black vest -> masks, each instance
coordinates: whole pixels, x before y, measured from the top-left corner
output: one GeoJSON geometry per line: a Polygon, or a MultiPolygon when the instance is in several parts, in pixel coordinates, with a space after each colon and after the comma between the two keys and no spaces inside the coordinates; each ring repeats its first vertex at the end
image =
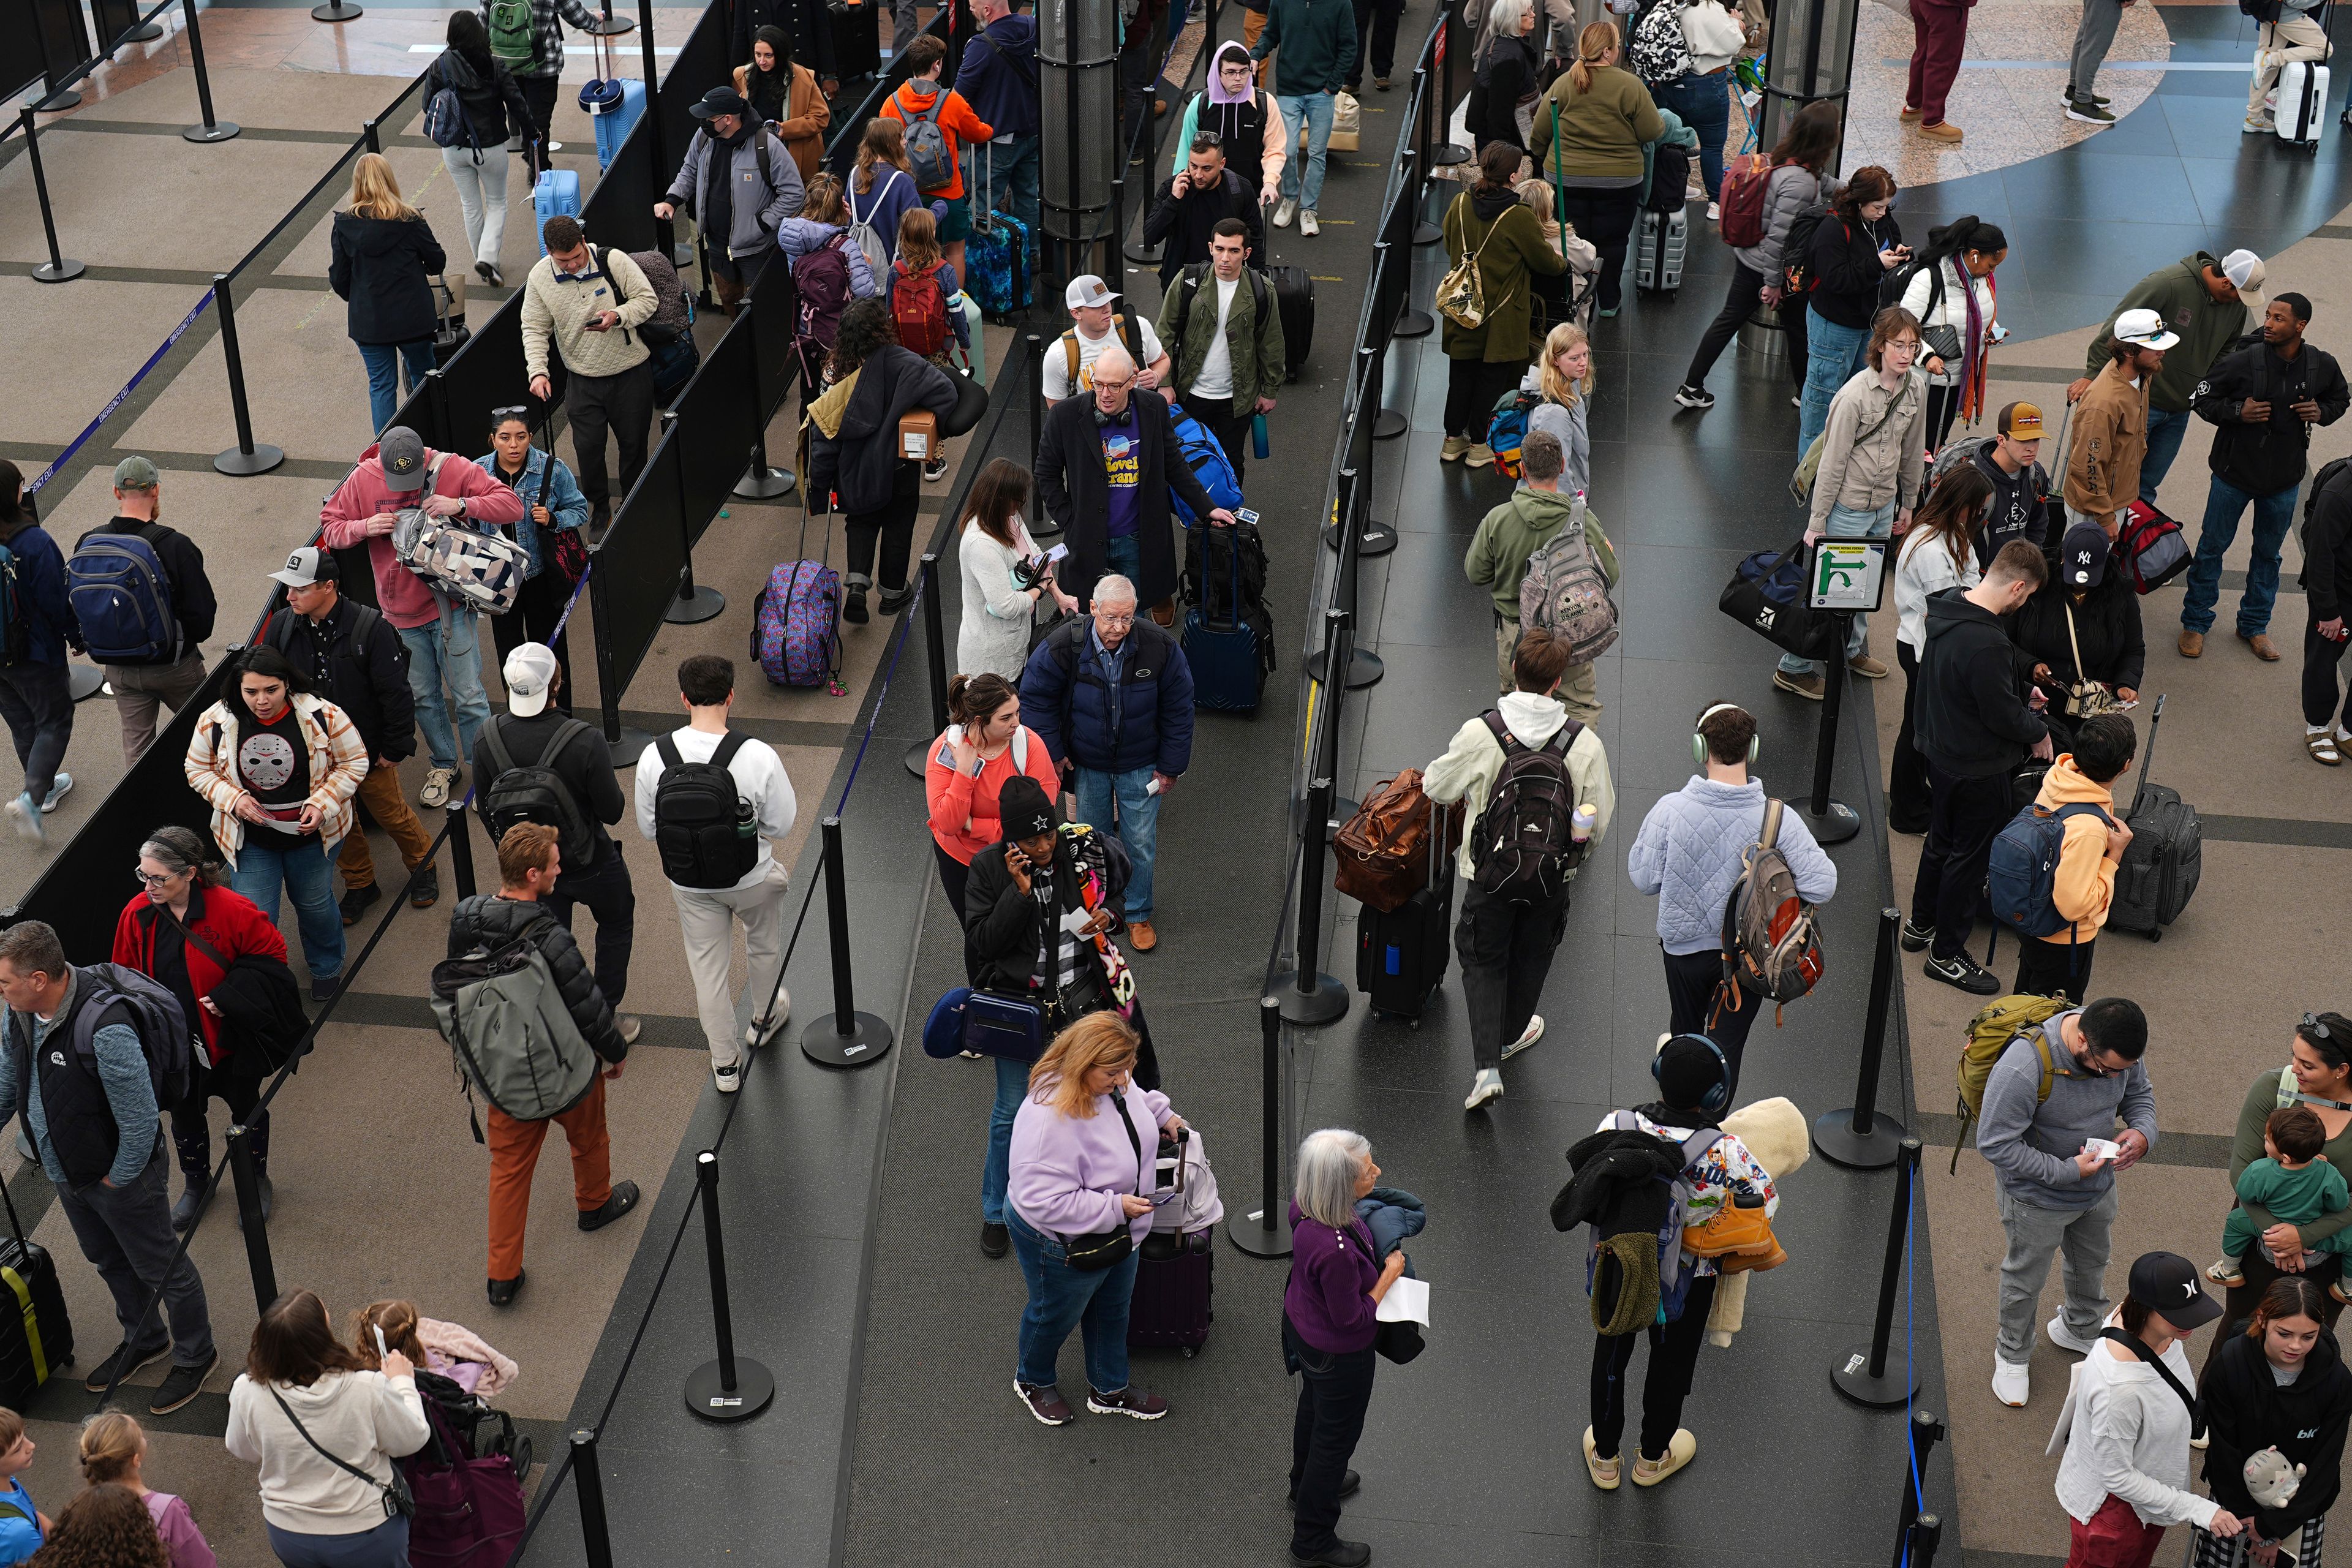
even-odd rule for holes
{"type": "MultiPolygon", "coordinates": [[[[94,1060],[82,1058],[73,1046],[76,1020],[93,994],[89,979],[77,967],[69,998],[42,1038],[38,1071],[47,1142],[73,1188],[86,1187],[109,1174],[119,1148],[120,1132],[94,1060]]],[[[29,1104],[28,1082],[32,1068],[30,1045],[36,1022],[31,1015],[11,1011],[8,1016],[8,1049],[20,1115],[29,1104]]],[[[131,1023],[126,1011],[120,1021],[131,1023]]]]}
{"type": "Polygon", "coordinates": [[[1254,88],[1250,100],[1244,104],[1219,105],[1211,101],[1206,92],[1202,92],[1196,116],[1195,132],[1210,132],[1219,136],[1226,167],[1238,175],[1253,193],[1260,192],[1263,177],[1262,157],[1268,101],[1266,94],[1254,88]]]}

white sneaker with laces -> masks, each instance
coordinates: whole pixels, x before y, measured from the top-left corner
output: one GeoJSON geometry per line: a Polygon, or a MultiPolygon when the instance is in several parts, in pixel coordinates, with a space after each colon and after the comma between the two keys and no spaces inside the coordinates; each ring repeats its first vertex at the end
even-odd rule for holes
{"type": "Polygon", "coordinates": [[[1276,226],[1288,226],[1298,209],[1297,201],[1290,198],[1284,198],[1277,205],[1274,213],[1273,221],[1276,226]]]}
{"type": "Polygon", "coordinates": [[[74,777],[68,773],[61,771],[55,775],[52,788],[39,808],[44,815],[55,812],[62,799],[74,786],[74,777]]]}
{"type": "Polygon", "coordinates": [[[790,1019],[791,1001],[788,989],[779,987],[771,1011],[765,1016],[753,1018],[746,1026],[745,1042],[747,1046],[758,1047],[764,1037],[771,1037],[790,1019]]]}
{"type": "Polygon", "coordinates": [[[2052,1319],[2046,1326],[2046,1332],[2052,1342],[2060,1348],[2077,1354],[2089,1354],[2095,1347],[2095,1341],[2086,1341],[2074,1335],[2066,1324],[2062,1312],[2052,1319]]]}
{"type": "Polygon", "coordinates": [[[740,1089],[740,1066],[734,1062],[716,1067],[713,1070],[716,1086],[721,1094],[734,1094],[740,1089]]]}
{"type": "Polygon", "coordinates": [[[1706,217],[1709,222],[1720,222],[1720,205],[1718,201],[1709,201],[1706,206],[1706,217]]]}
{"type": "Polygon", "coordinates": [[[2028,1402],[2030,1384],[2030,1367],[2025,1363],[2014,1363],[1997,1358],[1991,1385],[1996,1397],[2002,1405],[2022,1408],[2028,1402]]]}
{"type": "Polygon", "coordinates": [[[1319,224],[1316,211],[1311,208],[1302,208],[1298,215],[1298,226],[1302,236],[1312,237],[1319,235],[1319,224]]]}
{"type": "Polygon", "coordinates": [[[1475,1076],[1473,1088],[1465,1103],[1465,1110],[1475,1110],[1483,1108],[1488,1101],[1501,1098],[1506,1089],[1498,1069],[1480,1069],[1475,1076]]]}
{"type": "Polygon", "coordinates": [[[1545,1031],[1545,1022],[1539,1015],[1533,1015],[1519,1038],[1506,1047],[1502,1054],[1502,1059],[1506,1061],[1538,1042],[1545,1031]]]}

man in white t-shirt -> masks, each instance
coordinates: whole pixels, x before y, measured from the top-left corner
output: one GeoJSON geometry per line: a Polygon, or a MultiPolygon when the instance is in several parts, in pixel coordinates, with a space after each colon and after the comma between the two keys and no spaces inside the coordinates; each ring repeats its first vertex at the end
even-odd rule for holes
{"type": "Polygon", "coordinates": [[[1254,417],[1275,409],[1274,389],[1285,379],[1286,347],[1278,308],[1263,276],[1248,268],[1250,231],[1237,219],[1224,219],[1211,231],[1209,261],[1187,268],[1165,293],[1159,325],[1161,338],[1173,344],[1174,372],[1168,381],[1181,406],[1213,435],[1230,460],[1237,480],[1243,478],[1254,417]]]}
{"type": "Polygon", "coordinates": [[[1045,354],[1042,382],[1043,395],[1049,405],[1092,388],[1091,370],[1096,358],[1114,342],[1122,342],[1140,369],[1134,385],[1139,390],[1158,390],[1168,397],[1164,385],[1170,368],[1169,357],[1150,320],[1121,310],[1119,300],[1097,275],[1080,275],[1068,284],[1065,299],[1075,323],[1045,354]]]}
{"type": "Polygon", "coordinates": [[[702,654],[684,660],[677,673],[689,723],[647,746],[636,763],[634,814],[641,835],[661,845],[664,867],[679,913],[686,954],[719,1091],[731,1094],[740,1088],[740,1046],[763,1044],[789,1016],[790,997],[781,984],[787,873],[771,847],[789,835],[797,816],[796,797],[782,762],[772,746],[727,729],[733,700],[734,666],[727,658],[702,654]],[[658,807],[662,777],[669,767],[719,762],[734,780],[738,816],[731,831],[693,833],[677,794],[664,814],[658,807]],[[734,923],[742,925],[752,1021],[739,1038],[730,985],[734,923]],[[751,862],[730,884],[705,885],[712,879],[694,869],[714,863],[730,869],[746,854],[751,862]],[[681,885],[680,874],[690,875],[696,885],[681,885]]]}

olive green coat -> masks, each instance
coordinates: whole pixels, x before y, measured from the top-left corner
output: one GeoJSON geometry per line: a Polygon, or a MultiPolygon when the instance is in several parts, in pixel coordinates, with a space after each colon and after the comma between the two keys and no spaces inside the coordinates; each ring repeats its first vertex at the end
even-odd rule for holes
{"type": "Polygon", "coordinates": [[[1463,328],[1449,318],[1442,318],[1444,353],[1454,359],[1479,359],[1490,363],[1525,363],[1532,353],[1530,271],[1557,276],[1566,269],[1564,258],[1549,246],[1530,207],[1516,202],[1491,224],[1479,219],[1472,210],[1473,192],[1465,189],[1454,201],[1444,218],[1444,236],[1451,265],[1475,251],[1487,311],[1481,327],[1463,328]]]}

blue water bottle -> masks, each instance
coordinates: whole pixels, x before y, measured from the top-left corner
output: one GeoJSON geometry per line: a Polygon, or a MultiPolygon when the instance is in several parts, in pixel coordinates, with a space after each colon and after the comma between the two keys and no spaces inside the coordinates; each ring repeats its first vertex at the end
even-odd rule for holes
{"type": "Polygon", "coordinates": [[[1264,413],[1254,413],[1252,419],[1252,436],[1253,452],[1255,458],[1265,461],[1269,456],[1269,442],[1266,417],[1264,413]]]}

